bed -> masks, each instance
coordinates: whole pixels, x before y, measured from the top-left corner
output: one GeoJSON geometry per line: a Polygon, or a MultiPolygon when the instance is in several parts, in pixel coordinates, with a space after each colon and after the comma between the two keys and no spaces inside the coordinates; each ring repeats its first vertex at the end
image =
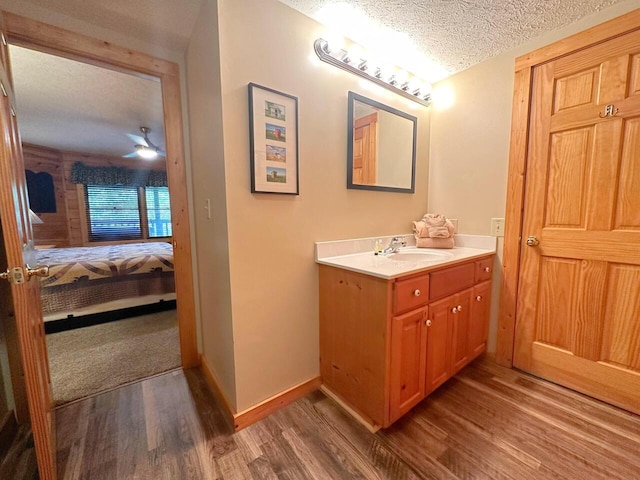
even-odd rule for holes
{"type": "Polygon", "coordinates": [[[38,265],[50,265],[49,276],[40,280],[43,314],[45,321],[55,320],[73,315],[84,315],[151,303],[175,299],[175,290],[172,245],[165,242],[149,242],[101,246],[43,249],[37,251],[38,265]]]}

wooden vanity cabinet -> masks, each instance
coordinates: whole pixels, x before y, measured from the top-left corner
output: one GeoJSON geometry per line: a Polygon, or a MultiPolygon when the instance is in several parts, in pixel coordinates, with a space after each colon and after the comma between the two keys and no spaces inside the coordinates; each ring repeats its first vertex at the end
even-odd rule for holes
{"type": "Polygon", "coordinates": [[[372,425],[387,427],[404,414],[486,349],[490,301],[491,256],[429,271],[389,280],[320,264],[320,366],[324,387],[372,425]]]}
{"type": "Polygon", "coordinates": [[[396,419],[403,415],[424,398],[426,394],[425,388],[426,374],[427,337],[428,329],[426,325],[427,315],[427,308],[423,307],[408,313],[392,317],[390,361],[390,399],[389,406],[391,419],[396,419]]]}
{"type": "Polygon", "coordinates": [[[473,289],[471,304],[471,317],[469,327],[469,354],[473,359],[485,351],[487,346],[491,299],[491,281],[487,280],[477,285],[473,289]]]}
{"type": "Polygon", "coordinates": [[[467,289],[459,293],[429,304],[429,333],[427,363],[427,393],[430,393],[455,374],[470,361],[469,340],[469,332],[472,314],[471,301],[472,289],[467,289]]]}

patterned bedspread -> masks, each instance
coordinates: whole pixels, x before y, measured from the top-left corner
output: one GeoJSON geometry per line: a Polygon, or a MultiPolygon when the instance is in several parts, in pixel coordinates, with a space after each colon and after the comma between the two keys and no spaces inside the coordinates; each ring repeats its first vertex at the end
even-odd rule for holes
{"type": "Polygon", "coordinates": [[[100,279],[128,275],[142,274],[161,271],[173,271],[173,250],[171,244],[163,242],[142,243],[85,247],[59,248],[37,250],[38,265],[50,265],[50,276],[46,278],[41,278],[41,286],[44,287],[74,283],[79,281],[100,279]]]}

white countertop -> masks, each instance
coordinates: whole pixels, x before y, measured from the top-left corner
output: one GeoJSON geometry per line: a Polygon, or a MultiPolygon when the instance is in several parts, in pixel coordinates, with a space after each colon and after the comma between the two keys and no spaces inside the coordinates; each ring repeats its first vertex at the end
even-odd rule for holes
{"type": "Polygon", "coordinates": [[[402,246],[400,255],[374,255],[375,239],[381,238],[386,246],[390,237],[374,237],[363,239],[346,240],[333,242],[316,242],[316,263],[323,264],[386,279],[391,279],[412,273],[431,270],[437,268],[496,253],[496,237],[465,235],[455,235],[456,246],[452,249],[428,249],[415,247],[415,241],[412,235],[397,235],[404,236],[408,244],[407,248],[402,246]],[[402,260],[404,254],[406,259],[402,260]]]}

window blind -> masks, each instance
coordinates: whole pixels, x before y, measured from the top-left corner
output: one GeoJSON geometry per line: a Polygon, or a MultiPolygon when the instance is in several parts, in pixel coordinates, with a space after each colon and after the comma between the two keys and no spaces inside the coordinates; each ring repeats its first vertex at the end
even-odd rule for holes
{"type": "Polygon", "coordinates": [[[86,185],[86,196],[89,232],[89,241],[102,241],[132,239],[142,238],[138,190],[136,186],[86,185]]]}
{"type": "Polygon", "coordinates": [[[168,187],[152,187],[146,186],[145,191],[149,238],[168,237],[172,235],[170,200],[168,187]]]}

